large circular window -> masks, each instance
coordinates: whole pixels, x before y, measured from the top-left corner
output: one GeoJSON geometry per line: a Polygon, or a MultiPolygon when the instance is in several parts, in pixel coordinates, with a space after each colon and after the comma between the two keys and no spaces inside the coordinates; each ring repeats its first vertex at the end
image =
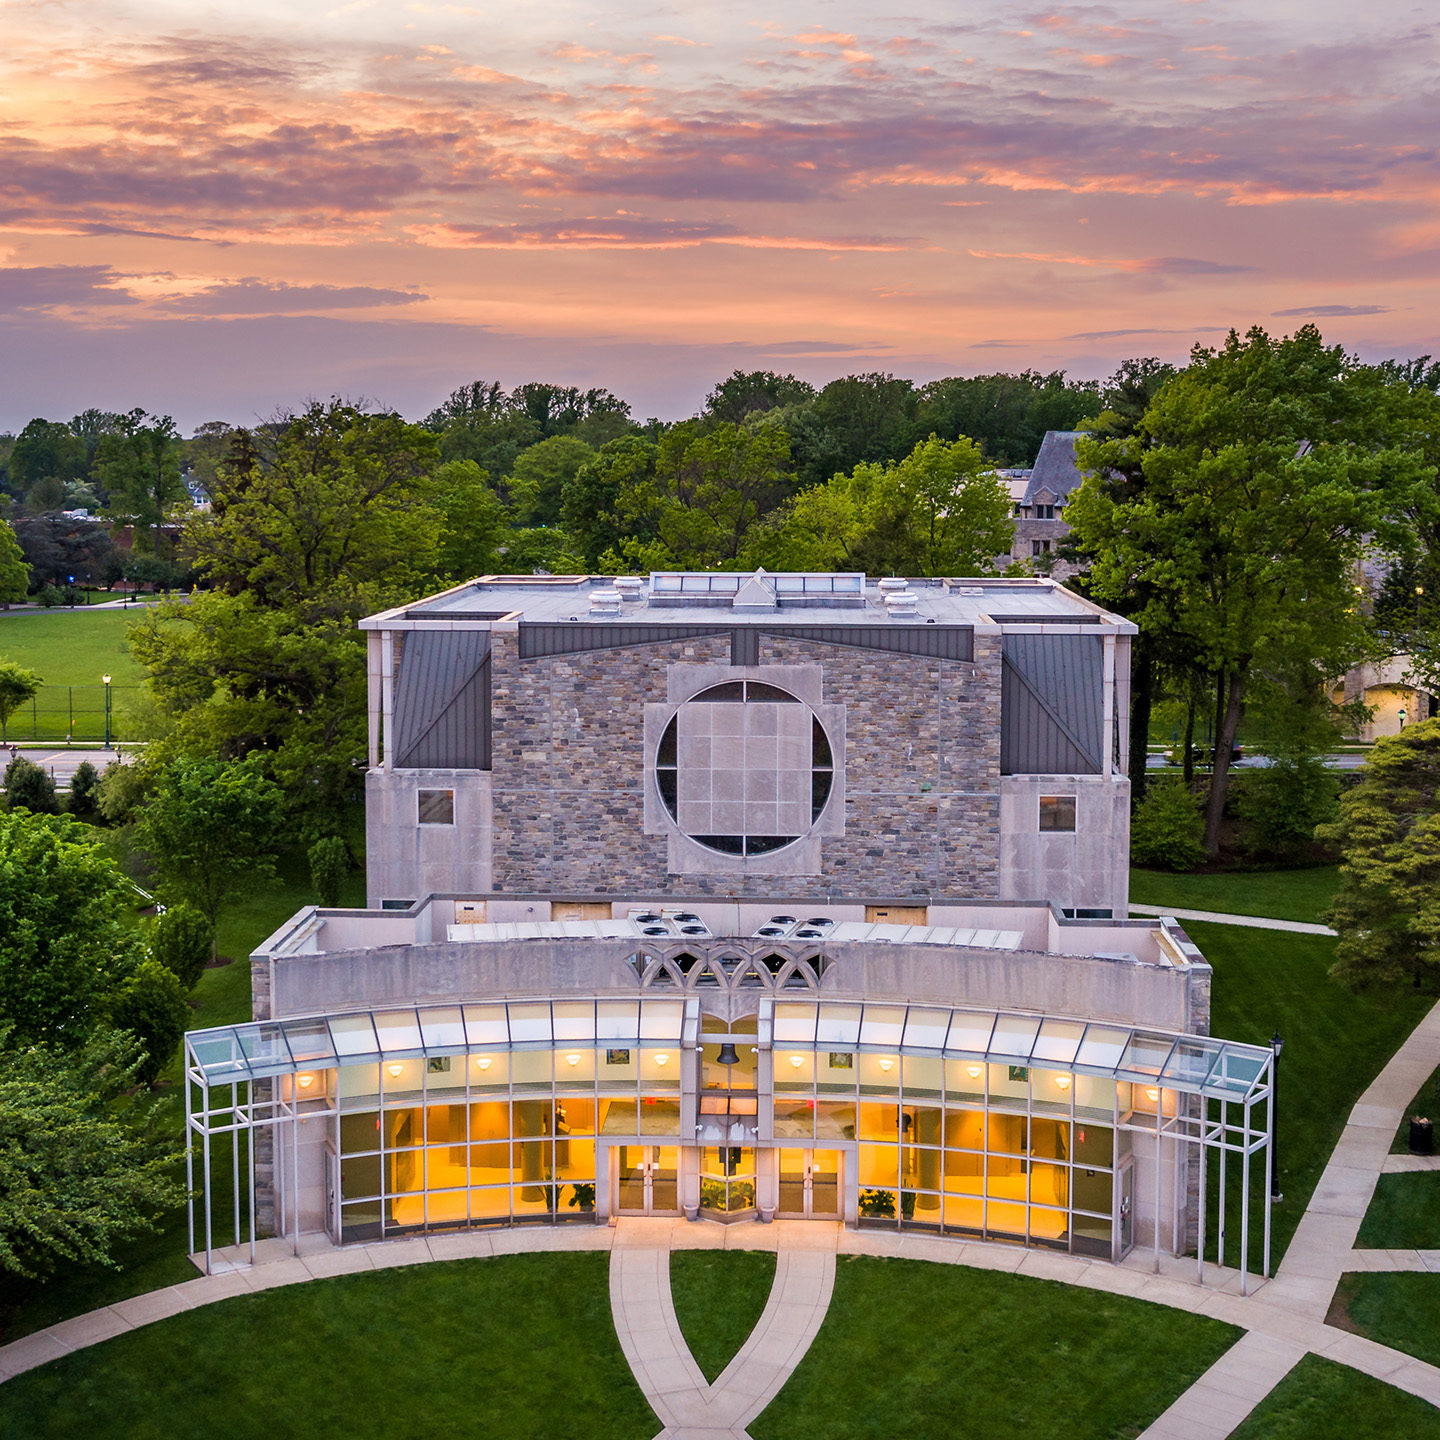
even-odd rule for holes
{"type": "Polygon", "coordinates": [[[731,681],[703,690],[681,705],[664,730],[655,758],[658,791],[672,819],[687,836],[715,851],[732,855],[764,855],[798,840],[819,819],[831,792],[835,772],[831,744],[819,719],[809,707],[788,692],[762,681],[731,681]]]}

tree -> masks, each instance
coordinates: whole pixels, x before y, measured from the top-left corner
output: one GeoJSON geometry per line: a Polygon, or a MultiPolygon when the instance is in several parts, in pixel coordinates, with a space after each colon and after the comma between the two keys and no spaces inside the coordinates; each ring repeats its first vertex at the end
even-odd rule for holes
{"type": "Polygon", "coordinates": [[[1362,772],[1360,783],[1341,797],[1339,819],[1316,830],[1316,837],[1341,849],[1341,888],[1323,918],[1340,933],[1331,974],[1356,990],[1374,983],[1393,984],[1408,976],[1418,988],[1426,977],[1440,976],[1440,720],[1430,720],[1377,743],[1362,772]]]}
{"type": "Polygon", "coordinates": [[[213,929],[224,906],[272,879],[280,840],[281,791],[263,774],[254,756],[244,761],[175,760],[160,773],[135,825],[136,842],[153,859],[160,876],[162,894],[193,904],[213,929]]]}
{"type": "Polygon", "coordinates": [[[557,434],[528,448],[516,458],[510,481],[518,522],[524,525],[549,526],[560,521],[563,495],[566,485],[571,484],[581,467],[595,458],[596,451],[572,434],[557,434]]]}
{"type": "Polygon", "coordinates": [[[1281,644],[1328,674],[1343,673],[1370,645],[1353,593],[1353,571],[1368,543],[1404,549],[1407,511],[1421,504],[1435,473],[1416,450],[1406,397],[1374,371],[1325,346],[1316,327],[1306,326],[1283,341],[1255,327],[1242,339],[1233,332],[1218,351],[1195,347],[1189,367],[1159,389],[1132,437],[1114,442],[1079,441],[1076,454],[1087,478],[1068,504],[1066,517],[1091,560],[1090,585],[1097,598],[1125,597],[1144,587],[1140,625],[1189,651],[1193,665],[1215,677],[1216,737],[1206,816],[1206,851],[1218,853],[1232,751],[1246,687],[1257,659],[1281,644]],[[1133,494],[1121,498],[1096,478],[1116,468],[1139,475],[1133,494]]]}
{"type": "Polygon", "coordinates": [[[176,1130],[153,1126],[153,1111],[119,1105],[143,1064],[139,1043],[127,1035],[106,1031],[73,1052],[47,1045],[26,1046],[9,1036],[0,1050],[0,1271],[33,1279],[43,1277],[60,1260],[115,1266],[114,1247],[122,1240],[151,1228],[158,1213],[184,1202],[185,1190],[173,1169],[181,1151],[176,1130]]]}
{"type": "Polygon", "coordinates": [[[954,377],[931,382],[918,390],[915,423],[910,435],[933,433],[946,440],[967,437],[975,442],[993,466],[1032,466],[1047,430],[1073,430],[1102,409],[1099,388],[1094,382],[1070,382],[1062,370],[1044,374],[1028,370],[1018,374],[999,373],[971,378],[954,377]]]}
{"type": "Polygon", "coordinates": [[[150,931],[150,943],[154,958],[177,978],[183,992],[188,993],[194,989],[215,949],[214,931],[204,916],[195,908],[182,902],[169,908],[155,920],[150,931]]]}
{"type": "Polygon", "coordinates": [[[509,530],[508,518],[502,502],[490,485],[487,473],[472,461],[452,461],[440,466],[434,475],[436,509],[440,518],[440,541],[435,563],[441,580],[461,581],[496,572],[500,566],[503,546],[509,530]]]}
{"type": "Polygon", "coordinates": [[[349,872],[350,862],[348,847],[342,837],[333,835],[324,837],[311,846],[308,853],[312,882],[322,905],[329,908],[338,905],[343,883],[349,872]]]}
{"type": "Polygon", "coordinates": [[[796,473],[803,482],[820,484],[838,472],[850,473],[858,464],[899,459],[912,448],[919,398],[912,381],[874,372],[840,378],[826,385],[810,406],[783,409],[778,416],[792,438],[796,473]]]}
{"type": "Polygon", "coordinates": [[[28,592],[30,580],[30,570],[14,530],[8,522],[0,519],[0,601],[7,611],[12,603],[24,600],[28,592]]]}
{"type": "Polygon", "coordinates": [[[39,675],[12,662],[0,660],[0,742],[8,737],[8,722],[19,708],[37,694],[42,682],[39,675]]]}
{"type": "Polygon", "coordinates": [[[94,837],[94,831],[68,818],[13,811],[0,814],[0,1026],[10,1025],[15,1043],[48,1041],[77,1046],[95,1028],[109,1001],[144,955],[138,934],[121,922],[135,895],[131,884],[94,837]]]}
{"type": "Polygon", "coordinates": [[[53,780],[47,772],[24,756],[17,755],[6,767],[4,778],[7,808],[11,810],[25,810],[38,814],[54,814],[58,810],[53,780]]]}
{"type": "Polygon", "coordinates": [[[1195,797],[1186,784],[1174,777],[1164,777],[1153,783],[1135,811],[1131,829],[1131,858],[1134,863],[1182,871],[1192,869],[1204,859],[1204,823],[1195,797]]]}
{"type": "Polygon", "coordinates": [[[116,1027],[133,1035],[141,1045],[142,1053],[136,1074],[146,1085],[153,1085],[173,1057],[187,1027],[191,1013],[181,982],[170,969],[152,958],[142,961],[120,990],[112,1005],[111,1018],[116,1027]]]}
{"type": "Polygon", "coordinates": [[[38,482],[49,480],[63,482],[84,478],[88,468],[86,443],[65,424],[36,418],[28,423],[17,438],[10,459],[10,474],[13,482],[22,495],[27,495],[38,482]]]}
{"type": "Polygon", "coordinates": [[[737,369],[706,396],[703,413],[706,418],[722,423],[740,425],[752,414],[763,413],[789,406],[801,406],[813,403],[817,393],[812,385],[790,374],[781,375],[771,371],[743,372],[737,369]]]}
{"type": "Polygon", "coordinates": [[[776,569],[849,569],[918,576],[984,574],[993,571],[995,558],[1009,551],[1013,535],[1009,494],[969,439],[944,442],[933,435],[898,463],[859,465],[852,474],[802,492],[776,520],[758,535],[746,559],[776,569]]]}
{"type": "Polygon", "coordinates": [[[78,765],[72,777],[70,786],[69,813],[78,816],[90,816],[95,814],[100,778],[94,766],[87,759],[78,765]]]}
{"type": "Polygon", "coordinates": [[[610,441],[563,486],[560,521],[590,573],[598,570],[607,551],[618,552],[627,538],[645,542],[658,540],[662,498],[655,481],[659,447],[648,439],[632,436],[610,441]]]}
{"type": "Polygon", "coordinates": [[[113,430],[101,437],[96,451],[97,471],[108,493],[107,511],[113,518],[134,525],[137,542],[144,539],[154,550],[160,527],[174,504],[186,494],[181,474],[179,437],[171,416],[155,417],[138,408],[116,419],[113,430]]]}

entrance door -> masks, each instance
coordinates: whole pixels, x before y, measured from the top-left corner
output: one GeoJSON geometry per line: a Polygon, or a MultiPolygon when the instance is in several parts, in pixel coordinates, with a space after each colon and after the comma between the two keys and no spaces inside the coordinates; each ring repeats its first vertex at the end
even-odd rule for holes
{"type": "Polygon", "coordinates": [[[700,1206],[702,1211],[719,1220],[742,1218],[754,1210],[756,1201],[754,1150],[750,1148],[732,1147],[706,1148],[702,1152],[700,1206]]]}
{"type": "Polygon", "coordinates": [[[797,1218],[838,1219],[840,1212],[840,1151],[797,1149],[777,1150],[779,1165],[779,1215],[797,1218]]]}
{"type": "Polygon", "coordinates": [[[1119,1253],[1114,1257],[1117,1261],[1124,1258],[1132,1249],[1134,1242],[1133,1191],[1134,1169],[1133,1163],[1129,1163],[1120,1171],[1119,1253]]]}
{"type": "Polygon", "coordinates": [[[678,1147],[632,1146],[619,1146],[618,1213],[636,1215],[673,1214],[678,1212],[678,1147]]]}

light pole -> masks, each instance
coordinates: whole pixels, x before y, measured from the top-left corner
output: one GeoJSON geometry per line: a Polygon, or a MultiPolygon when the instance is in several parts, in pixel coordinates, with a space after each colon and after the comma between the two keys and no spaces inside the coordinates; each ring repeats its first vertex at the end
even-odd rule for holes
{"type": "Polygon", "coordinates": [[[111,746],[111,688],[112,676],[107,673],[102,676],[105,691],[105,749],[109,750],[111,746]]]}
{"type": "Polygon", "coordinates": [[[1284,1043],[1277,1029],[1272,1037],[1271,1046],[1273,1058],[1271,1091],[1270,1192],[1272,1203],[1283,1199],[1279,1185],[1278,1162],[1278,1070],[1284,1043]]]}

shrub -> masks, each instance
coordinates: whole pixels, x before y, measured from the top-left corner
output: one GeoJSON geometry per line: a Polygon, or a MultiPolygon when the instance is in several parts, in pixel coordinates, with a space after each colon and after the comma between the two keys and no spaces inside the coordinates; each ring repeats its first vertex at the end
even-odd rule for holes
{"type": "Polygon", "coordinates": [[[58,811],[53,781],[47,772],[23,756],[16,756],[6,768],[4,779],[7,809],[25,809],[38,814],[53,814],[58,811]]]}
{"type": "Polygon", "coordinates": [[[113,824],[124,824],[133,819],[135,810],[145,797],[151,781],[150,775],[142,765],[124,763],[117,759],[108,765],[100,778],[96,795],[97,809],[104,819],[113,824]]]}
{"type": "Polygon", "coordinates": [[[1277,759],[1265,768],[1248,772],[1235,794],[1236,814],[1245,826],[1245,838],[1248,848],[1291,860],[1301,855],[1313,840],[1316,826],[1333,822],[1338,814],[1339,779],[1318,756],[1304,756],[1293,759],[1277,759]]]}
{"type": "Polygon", "coordinates": [[[68,811],[75,816],[94,816],[97,804],[97,794],[100,782],[99,774],[89,761],[82,761],[75,771],[71,781],[68,811]]]}
{"type": "Polygon", "coordinates": [[[154,922],[151,934],[151,947],[155,959],[176,976],[185,992],[193,991],[214,951],[214,933],[204,916],[191,906],[181,903],[170,908],[154,922]]]}
{"type": "Polygon", "coordinates": [[[321,839],[309,848],[308,855],[313,885],[322,905],[331,908],[338,904],[343,883],[349,871],[350,863],[348,848],[342,837],[330,836],[321,839]]]}
{"type": "Polygon", "coordinates": [[[1204,821],[1196,799],[1179,779],[1156,776],[1151,778],[1145,798],[1136,809],[1131,828],[1131,855],[1133,863],[1167,867],[1179,871],[1193,868],[1205,858],[1204,821]]]}
{"type": "Polygon", "coordinates": [[[172,1058],[184,1034],[191,1012],[179,979],[156,959],[145,959],[120,991],[112,1010],[112,1020],[117,1027],[134,1035],[146,1052],[138,1072],[139,1079],[151,1086],[172,1058]]]}
{"type": "Polygon", "coordinates": [[[37,603],[45,608],[52,608],[63,605],[65,601],[65,594],[53,585],[46,585],[36,596],[37,603]]]}

